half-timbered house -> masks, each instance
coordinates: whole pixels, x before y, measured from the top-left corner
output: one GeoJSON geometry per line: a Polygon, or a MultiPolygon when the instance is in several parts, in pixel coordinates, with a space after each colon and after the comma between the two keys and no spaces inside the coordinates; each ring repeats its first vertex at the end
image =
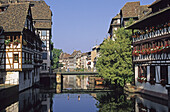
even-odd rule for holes
{"type": "Polygon", "coordinates": [[[170,11],[170,1],[168,0],[156,0],[156,1],[148,7],[152,9],[152,10],[148,15],[143,17],[127,28],[130,29],[137,29],[138,31],[134,33],[133,38],[133,51],[132,56],[133,54],[133,60],[135,75],[135,83],[137,87],[143,90],[143,92],[150,94],[154,92],[154,96],[156,92],[158,96],[165,96],[168,94],[168,90],[165,88],[170,86],[170,15],[169,17],[170,11]]]}
{"type": "Polygon", "coordinates": [[[40,66],[42,62],[42,57],[41,52],[42,50],[41,45],[42,47],[42,42],[39,36],[35,34],[35,30],[33,26],[32,16],[30,4],[28,3],[13,3],[5,5],[0,5],[0,8],[4,10],[0,13],[0,27],[1,25],[3,29],[3,33],[0,36],[0,83],[11,84],[19,84],[19,91],[23,90],[29,87],[30,87],[37,82],[39,82],[40,66]]]}

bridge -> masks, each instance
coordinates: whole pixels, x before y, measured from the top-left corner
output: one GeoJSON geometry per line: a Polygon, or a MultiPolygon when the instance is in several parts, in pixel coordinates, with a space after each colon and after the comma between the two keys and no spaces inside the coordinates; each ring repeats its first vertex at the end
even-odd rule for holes
{"type": "Polygon", "coordinates": [[[40,76],[41,78],[45,77],[54,78],[58,75],[98,75],[98,72],[55,72],[52,74],[48,74],[44,73],[46,74],[41,74],[40,76]]]}
{"type": "Polygon", "coordinates": [[[60,75],[98,75],[98,72],[58,72],[55,74],[60,75]]]}

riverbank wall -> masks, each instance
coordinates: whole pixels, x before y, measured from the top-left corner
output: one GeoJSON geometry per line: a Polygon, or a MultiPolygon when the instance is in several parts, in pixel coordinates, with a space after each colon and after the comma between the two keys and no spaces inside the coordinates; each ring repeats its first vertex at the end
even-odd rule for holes
{"type": "Polygon", "coordinates": [[[155,97],[160,98],[166,100],[168,100],[168,94],[164,94],[151,91],[142,89],[140,88],[135,87],[137,86],[131,85],[125,85],[127,86],[123,89],[127,92],[132,93],[136,93],[143,94],[155,97]]]}

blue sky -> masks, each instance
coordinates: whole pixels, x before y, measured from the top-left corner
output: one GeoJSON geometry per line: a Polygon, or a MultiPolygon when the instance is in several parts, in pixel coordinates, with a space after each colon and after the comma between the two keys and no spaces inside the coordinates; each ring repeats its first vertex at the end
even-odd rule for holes
{"type": "MultiPolygon", "coordinates": [[[[46,2],[50,7],[52,11],[53,15],[52,38],[52,40],[54,44],[54,48],[61,49],[65,52],[70,53],[72,53],[74,49],[75,50],[81,50],[82,52],[86,52],[91,50],[93,46],[97,45],[95,44],[100,44],[103,40],[108,35],[108,31],[111,19],[116,15],[125,4],[127,2],[137,1],[135,0],[45,0],[46,2]]],[[[147,5],[152,3],[156,0],[140,0],[141,5],[147,5]]]]}

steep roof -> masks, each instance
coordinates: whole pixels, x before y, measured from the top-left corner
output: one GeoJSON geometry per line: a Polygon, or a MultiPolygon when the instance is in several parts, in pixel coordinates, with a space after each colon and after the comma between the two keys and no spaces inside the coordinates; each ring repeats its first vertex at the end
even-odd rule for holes
{"type": "Polygon", "coordinates": [[[122,12],[123,18],[136,17],[138,16],[138,10],[137,12],[139,5],[140,7],[140,2],[138,1],[136,2],[128,2],[124,5],[122,9],[121,8],[122,12]]]}
{"type": "Polygon", "coordinates": [[[155,24],[155,22],[154,22],[150,22],[151,20],[150,19],[152,19],[152,20],[152,21],[154,20],[153,19],[155,19],[157,20],[155,21],[159,22],[161,21],[156,21],[158,20],[157,19],[159,18],[161,20],[162,23],[164,21],[168,22],[167,21],[169,20],[169,16],[167,16],[165,19],[165,15],[168,15],[170,13],[170,7],[167,7],[155,13],[151,13],[135,22],[126,28],[127,29],[140,29],[141,27],[145,28],[143,27],[153,26],[151,25],[155,26],[152,24],[155,24]],[[145,24],[143,24],[143,21],[145,21],[145,24]],[[147,26],[146,24],[147,22],[147,26]]]}
{"type": "Polygon", "coordinates": [[[151,5],[143,5],[139,7],[138,10],[138,17],[140,18],[144,16],[145,16],[153,10],[151,8],[147,8],[151,5]]]}
{"type": "Polygon", "coordinates": [[[120,13],[118,14],[114,17],[111,19],[119,19],[120,17],[120,13]]]}
{"type": "MultiPolygon", "coordinates": [[[[35,21],[35,28],[46,29],[50,29],[52,24],[51,19],[52,19],[51,15],[52,17],[52,11],[51,11],[49,6],[44,2],[46,1],[40,0],[12,0],[13,3],[30,3],[31,5],[32,16],[34,21],[35,21]]],[[[8,4],[12,4],[7,0],[0,0],[0,3],[4,4],[4,3],[8,4]]]]}
{"type": "Polygon", "coordinates": [[[16,3],[18,4],[12,3],[14,4],[10,4],[7,9],[8,10],[6,10],[0,14],[0,26],[2,26],[5,32],[19,32],[23,30],[25,24],[27,13],[28,15],[29,3],[16,3]]]}
{"type": "Polygon", "coordinates": [[[79,51],[74,50],[74,51],[71,55],[70,57],[74,57],[78,54],[76,53],[81,53],[80,49],[79,51]]]}
{"type": "Polygon", "coordinates": [[[35,28],[43,28],[41,29],[46,28],[51,28],[51,21],[36,21],[35,24],[35,28]]]}
{"type": "Polygon", "coordinates": [[[87,56],[89,54],[85,53],[82,53],[81,56],[87,56]]]}
{"type": "Polygon", "coordinates": [[[67,53],[61,53],[59,57],[61,59],[65,59],[69,57],[71,55],[67,53]]]}
{"type": "Polygon", "coordinates": [[[49,6],[44,2],[46,1],[31,1],[29,2],[33,5],[31,9],[32,9],[32,15],[34,20],[51,20],[52,13],[49,6]]]}

